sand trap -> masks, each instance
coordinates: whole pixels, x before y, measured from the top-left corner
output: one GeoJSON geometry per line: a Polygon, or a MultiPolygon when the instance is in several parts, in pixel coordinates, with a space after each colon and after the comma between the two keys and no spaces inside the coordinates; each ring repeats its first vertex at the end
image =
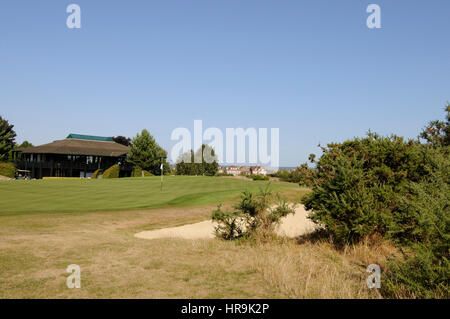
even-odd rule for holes
{"type": "MultiPolygon", "coordinates": [[[[177,227],[167,228],[149,231],[145,231],[135,234],[135,237],[145,239],[170,238],[199,239],[215,238],[214,228],[217,224],[209,220],[201,222],[177,227]]],[[[279,235],[290,237],[296,237],[312,231],[315,229],[315,224],[307,218],[307,213],[303,206],[299,205],[295,210],[295,214],[284,217],[276,231],[279,235]]]]}

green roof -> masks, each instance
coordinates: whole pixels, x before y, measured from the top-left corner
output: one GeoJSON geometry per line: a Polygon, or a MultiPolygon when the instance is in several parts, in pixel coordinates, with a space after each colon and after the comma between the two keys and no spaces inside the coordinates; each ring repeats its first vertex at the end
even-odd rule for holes
{"type": "Polygon", "coordinates": [[[96,136],[87,135],[75,134],[72,133],[67,136],[67,139],[77,139],[88,140],[101,141],[105,141],[112,142],[114,138],[110,137],[106,137],[96,136]]]}

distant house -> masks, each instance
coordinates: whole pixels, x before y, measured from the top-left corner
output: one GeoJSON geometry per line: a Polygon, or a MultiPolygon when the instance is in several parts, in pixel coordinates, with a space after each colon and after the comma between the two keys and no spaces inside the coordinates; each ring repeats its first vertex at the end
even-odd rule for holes
{"type": "Polygon", "coordinates": [[[251,174],[254,175],[267,175],[267,171],[265,167],[259,166],[251,166],[250,169],[251,174]]]}
{"type": "Polygon", "coordinates": [[[250,166],[252,167],[244,166],[236,166],[232,165],[234,166],[221,166],[218,171],[219,173],[223,173],[230,174],[235,176],[242,175],[258,175],[256,174],[263,175],[267,175],[267,169],[261,166],[250,166]]]}
{"type": "Polygon", "coordinates": [[[240,173],[240,168],[237,166],[227,166],[225,169],[227,174],[231,174],[235,176],[239,175],[240,173]]]}
{"type": "Polygon", "coordinates": [[[250,173],[250,168],[247,166],[242,166],[238,169],[240,169],[240,174],[245,175],[250,175],[251,171],[250,173]]]}
{"type": "Polygon", "coordinates": [[[66,139],[54,141],[54,142],[34,147],[23,148],[14,150],[13,155],[18,169],[29,170],[32,178],[55,177],[90,177],[95,170],[100,169],[104,170],[115,164],[120,164],[120,176],[131,176],[132,166],[126,163],[126,155],[129,151],[128,147],[113,141],[112,137],[105,137],[75,134],[69,134],[66,139]]]}

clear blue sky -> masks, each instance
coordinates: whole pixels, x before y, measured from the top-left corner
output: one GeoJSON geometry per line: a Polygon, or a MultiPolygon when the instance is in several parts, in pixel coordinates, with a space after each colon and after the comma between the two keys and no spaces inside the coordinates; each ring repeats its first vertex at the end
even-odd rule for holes
{"type": "Polygon", "coordinates": [[[416,1],[374,1],[197,0],[120,1],[64,0],[42,1],[2,0],[0,6],[0,114],[14,124],[20,142],[26,139],[36,145],[64,138],[69,132],[104,136],[119,135],[132,136],[146,127],[167,151],[175,143],[170,140],[171,131],[178,126],[192,129],[194,119],[202,119],[205,127],[280,127],[280,166],[294,166],[307,160],[308,153],[319,152],[317,145],[363,135],[370,129],[384,135],[392,133],[414,138],[428,121],[444,117],[443,107],[450,98],[450,0],[416,1]],[[82,9],[82,29],[68,29],[66,25],[66,7],[71,3],[77,3],[82,9]],[[366,6],[371,3],[379,4],[382,11],[382,29],[368,29],[366,25],[366,6]]]}

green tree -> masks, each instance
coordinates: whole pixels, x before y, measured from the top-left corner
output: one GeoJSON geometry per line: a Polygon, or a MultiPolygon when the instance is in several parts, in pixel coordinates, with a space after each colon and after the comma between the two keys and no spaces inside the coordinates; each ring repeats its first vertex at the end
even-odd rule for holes
{"type": "Polygon", "coordinates": [[[160,165],[161,167],[161,157],[163,162],[164,168],[164,172],[170,171],[170,167],[166,161],[167,152],[159,146],[156,142],[154,138],[148,131],[144,129],[141,134],[137,134],[135,138],[133,138],[130,148],[130,151],[127,156],[127,160],[133,164],[155,175],[161,174],[160,165]]]}
{"type": "Polygon", "coordinates": [[[13,129],[14,125],[9,124],[9,122],[5,119],[3,119],[0,115],[0,162],[4,162],[9,160],[10,158],[11,152],[13,149],[15,145],[15,140],[16,134],[14,130],[13,129]]]}
{"type": "Polygon", "coordinates": [[[117,137],[113,137],[114,142],[127,146],[129,146],[131,143],[131,139],[123,136],[115,136],[117,137]]]}
{"type": "MultiPolygon", "coordinates": [[[[199,175],[213,176],[217,173],[218,169],[218,162],[217,157],[214,150],[211,146],[203,144],[201,148],[201,156],[202,162],[198,164],[198,169],[199,175]]],[[[200,149],[196,152],[198,157],[199,155],[200,157],[199,151],[200,153],[200,149]]]]}
{"type": "Polygon", "coordinates": [[[27,141],[22,142],[19,146],[16,147],[19,148],[24,148],[31,147],[35,146],[31,143],[27,141]]]}
{"type": "Polygon", "coordinates": [[[176,165],[176,175],[200,175],[213,176],[217,173],[218,169],[218,161],[214,151],[209,145],[204,145],[195,152],[191,150],[182,154],[178,159],[176,165]],[[201,159],[199,160],[196,164],[195,159],[201,159]]]}

